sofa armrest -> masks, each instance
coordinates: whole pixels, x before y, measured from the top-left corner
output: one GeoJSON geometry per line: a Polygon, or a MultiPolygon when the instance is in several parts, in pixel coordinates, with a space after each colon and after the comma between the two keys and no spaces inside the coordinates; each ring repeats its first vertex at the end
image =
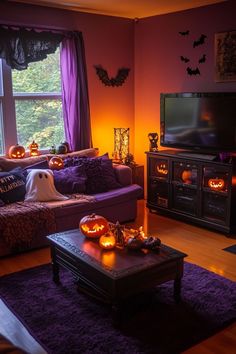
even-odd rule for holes
{"type": "Polygon", "coordinates": [[[115,173],[116,178],[119,183],[123,186],[127,186],[132,184],[132,171],[130,167],[126,165],[114,164],[113,166],[115,173]]]}

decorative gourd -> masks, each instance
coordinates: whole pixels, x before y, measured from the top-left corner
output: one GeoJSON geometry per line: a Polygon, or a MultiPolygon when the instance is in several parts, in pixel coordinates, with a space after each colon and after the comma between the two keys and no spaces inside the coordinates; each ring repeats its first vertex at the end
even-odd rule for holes
{"type": "Polygon", "coordinates": [[[94,214],[93,214],[85,216],[81,220],[79,226],[81,231],[86,237],[93,238],[98,238],[108,232],[109,228],[109,224],[107,220],[102,216],[94,214]]]}
{"type": "Polygon", "coordinates": [[[68,151],[67,145],[65,143],[61,143],[57,148],[57,153],[60,154],[66,154],[68,151]]]}
{"type": "Polygon", "coordinates": [[[192,171],[190,170],[183,170],[181,177],[183,182],[187,184],[192,184],[192,171]]]}
{"type": "Polygon", "coordinates": [[[215,178],[211,178],[213,179],[209,179],[208,184],[209,187],[214,190],[220,190],[224,189],[225,183],[223,179],[215,178]]]}
{"type": "Polygon", "coordinates": [[[165,163],[160,163],[162,164],[158,164],[157,167],[157,172],[162,175],[167,175],[168,173],[168,169],[165,163]]]}
{"type": "Polygon", "coordinates": [[[101,248],[108,250],[110,250],[114,248],[116,244],[116,239],[112,232],[107,232],[106,234],[102,235],[99,239],[99,244],[101,248]]]}
{"type": "Polygon", "coordinates": [[[64,166],[64,162],[62,158],[58,156],[55,156],[51,158],[49,162],[49,167],[53,170],[59,170],[63,168],[64,166]]]}
{"type": "Polygon", "coordinates": [[[70,152],[70,148],[69,143],[65,141],[64,143],[63,141],[63,145],[65,145],[67,149],[67,153],[70,152]]]}
{"type": "Polygon", "coordinates": [[[143,245],[143,241],[140,239],[136,237],[132,237],[134,238],[129,238],[127,242],[127,245],[126,245],[128,249],[133,250],[139,250],[141,249],[143,245]]]}
{"type": "Polygon", "coordinates": [[[29,145],[30,155],[31,156],[38,156],[39,154],[38,148],[39,148],[38,144],[33,140],[33,142],[29,145]]]}
{"type": "Polygon", "coordinates": [[[22,146],[18,144],[14,145],[9,148],[9,156],[10,158],[14,158],[19,159],[24,158],[25,154],[25,148],[22,146]]]}

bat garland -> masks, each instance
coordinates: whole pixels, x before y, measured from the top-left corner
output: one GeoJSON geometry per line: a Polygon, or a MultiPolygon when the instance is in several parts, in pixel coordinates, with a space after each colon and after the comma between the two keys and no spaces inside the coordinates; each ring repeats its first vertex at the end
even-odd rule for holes
{"type": "MultiPolygon", "coordinates": [[[[198,39],[193,41],[193,48],[204,44],[207,37],[206,35],[202,34],[201,35],[198,39]]],[[[198,67],[194,68],[193,68],[189,66],[186,69],[188,75],[192,76],[193,75],[200,75],[200,71],[198,67]]],[[[204,54],[199,58],[198,63],[201,64],[206,62],[206,54],[204,54]]],[[[190,61],[190,59],[186,57],[181,55],[180,58],[181,61],[185,63],[191,62],[190,61]]],[[[179,33],[181,36],[185,36],[189,35],[190,31],[188,30],[184,31],[180,31],[179,33]]]]}
{"type": "Polygon", "coordinates": [[[118,69],[116,77],[112,78],[109,78],[107,71],[100,65],[94,65],[94,66],[96,70],[96,74],[97,74],[99,78],[105,86],[110,86],[114,87],[115,86],[122,86],[128,76],[130,69],[128,68],[122,68],[118,69]]]}

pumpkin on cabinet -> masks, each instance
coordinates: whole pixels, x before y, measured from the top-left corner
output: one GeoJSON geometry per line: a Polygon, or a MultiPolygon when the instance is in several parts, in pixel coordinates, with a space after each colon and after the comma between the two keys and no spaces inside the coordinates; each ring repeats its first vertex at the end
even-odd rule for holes
{"type": "Polygon", "coordinates": [[[109,224],[107,220],[102,216],[101,216],[94,213],[93,214],[85,216],[81,219],[79,226],[81,231],[86,237],[91,238],[98,238],[103,235],[109,231],[109,224]]]}

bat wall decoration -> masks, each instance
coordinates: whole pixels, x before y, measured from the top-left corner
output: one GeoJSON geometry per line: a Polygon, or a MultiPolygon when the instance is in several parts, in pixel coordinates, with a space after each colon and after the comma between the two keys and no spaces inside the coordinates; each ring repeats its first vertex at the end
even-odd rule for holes
{"type": "Polygon", "coordinates": [[[198,60],[198,63],[204,63],[206,60],[206,54],[202,54],[204,55],[198,60]]]}
{"type": "Polygon", "coordinates": [[[189,30],[185,31],[180,31],[179,34],[183,36],[189,35],[189,30]]]}
{"type": "Polygon", "coordinates": [[[181,61],[182,61],[186,63],[190,61],[191,60],[186,57],[182,56],[180,56],[181,61]]]}
{"type": "Polygon", "coordinates": [[[115,86],[122,86],[128,76],[130,69],[128,68],[122,68],[118,69],[116,77],[112,78],[109,78],[107,71],[102,66],[98,65],[94,65],[94,66],[96,70],[96,74],[97,74],[99,78],[105,86],[110,86],[114,87],[115,86]]]}
{"type": "Polygon", "coordinates": [[[197,46],[201,45],[205,43],[205,38],[206,40],[207,36],[203,34],[202,33],[198,40],[195,40],[193,43],[193,48],[195,48],[197,46]]]}
{"type": "Polygon", "coordinates": [[[192,76],[193,75],[200,75],[200,72],[197,66],[195,69],[193,69],[189,67],[188,66],[186,70],[188,74],[188,75],[192,76]]]}

